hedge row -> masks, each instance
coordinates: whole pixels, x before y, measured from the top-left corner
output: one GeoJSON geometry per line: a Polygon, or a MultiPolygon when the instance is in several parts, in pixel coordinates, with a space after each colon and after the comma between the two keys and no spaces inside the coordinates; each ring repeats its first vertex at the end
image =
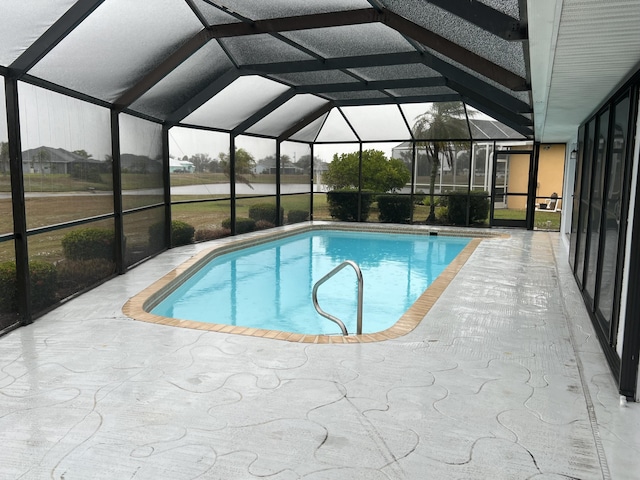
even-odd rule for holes
{"type": "MultiPolygon", "coordinates": [[[[30,280],[32,307],[36,311],[41,310],[56,302],[57,280],[57,273],[55,265],[46,262],[34,260],[29,262],[30,280]]],[[[18,296],[18,287],[16,275],[16,265],[14,261],[0,263],[0,312],[18,312],[17,300],[18,296]]]]}
{"type": "MultiPolygon", "coordinates": [[[[377,201],[379,215],[379,221],[387,223],[410,223],[414,206],[409,195],[389,194],[381,194],[376,197],[372,192],[364,191],[360,193],[354,190],[334,190],[327,192],[327,200],[330,215],[334,218],[344,221],[358,221],[358,198],[360,194],[360,221],[367,221],[372,201],[377,201]]],[[[457,225],[467,225],[467,210],[468,212],[468,224],[484,223],[489,214],[490,202],[486,191],[472,191],[470,192],[448,193],[440,198],[441,207],[439,209],[437,218],[439,222],[457,225]]]]}

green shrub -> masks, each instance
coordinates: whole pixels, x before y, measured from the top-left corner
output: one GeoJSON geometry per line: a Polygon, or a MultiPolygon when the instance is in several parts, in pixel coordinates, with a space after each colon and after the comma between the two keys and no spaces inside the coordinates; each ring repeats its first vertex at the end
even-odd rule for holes
{"type": "Polygon", "coordinates": [[[444,206],[439,206],[441,207],[436,207],[435,211],[436,219],[439,223],[447,223],[448,221],[448,207],[444,206]]]}
{"type": "Polygon", "coordinates": [[[72,260],[79,260],[100,259],[113,260],[115,251],[115,239],[114,232],[109,229],[91,227],[74,230],[68,233],[62,238],[61,242],[65,258],[72,260]]]}
{"type": "Polygon", "coordinates": [[[196,242],[199,242],[213,240],[229,236],[231,235],[231,230],[228,228],[219,227],[221,228],[205,229],[200,229],[195,232],[194,238],[196,242]]]}
{"type": "MultiPolygon", "coordinates": [[[[256,221],[250,218],[238,217],[236,219],[236,234],[239,234],[251,232],[255,230],[256,221]]],[[[228,219],[223,220],[221,224],[223,228],[231,229],[231,218],[226,218],[228,219]]]]}
{"type": "Polygon", "coordinates": [[[447,217],[449,222],[455,225],[467,225],[467,204],[469,207],[469,224],[479,223],[483,223],[486,219],[488,215],[490,206],[490,201],[486,191],[473,191],[469,192],[464,192],[449,194],[447,202],[448,212],[447,217]]]}
{"type": "Polygon", "coordinates": [[[16,269],[15,262],[4,262],[0,264],[0,312],[12,312],[17,310],[16,304],[15,302],[17,293],[16,276],[16,269]]]}
{"type": "Polygon", "coordinates": [[[275,226],[274,224],[266,220],[257,220],[255,224],[255,230],[263,230],[271,228],[274,228],[275,226]]]}
{"type": "Polygon", "coordinates": [[[378,217],[381,222],[390,223],[409,223],[411,218],[411,214],[413,210],[413,204],[409,195],[404,195],[395,194],[391,195],[381,195],[377,197],[379,215],[378,217]]]}
{"type": "MultiPolygon", "coordinates": [[[[36,311],[42,310],[56,302],[57,278],[57,274],[56,267],[52,264],[42,261],[34,260],[29,262],[31,297],[31,306],[36,311]]],[[[17,300],[18,294],[18,288],[16,276],[16,265],[14,261],[4,262],[0,264],[0,312],[18,312],[17,300]]]]}
{"type": "MultiPolygon", "coordinates": [[[[177,220],[173,220],[171,223],[171,246],[177,246],[186,245],[192,243],[195,230],[195,228],[185,222],[177,220]]],[[[164,222],[160,222],[149,226],[149,244],[152,250],[160,250],[164,245],[164,222]]]]}
{"type": "MultiPolygon", "coordinates": [[[[275,226],[278,222],[277,215],[277,209],[275,203],[261,203],[250,206],[248,213],[249,217],[257,222],[261,220],[264,220],[271,223],[275,226]]],[[[284,214],[284,210],[281,206],[280,211],[280,223],[283,223],[284,214]]]]}
{"type": "Polygon", "coordinates": [[[292,224],[293,223],[297,223],[307,221],[309,218],[309,212],[306,210],[290,210],[288,213],[288,223],[292,224]]]}
{"type": "Polygon", "coordinates": [[[63,260],[57,264],[58,297],[63,298],[93,285],[115,273],[116,269],[115,262],[104,259],[91,259],[89,260],[63,260]]]}
{"type": "Polygon", "coordinates": [[[419,191],[414,193],[413,200],[414,198],[414,203],[418,205],[426,205],[428,204],[424,201],[428,202],[428,197],[421,191],[419,191]]]}
{"type": "MultiPolygon", "coordinates": [[[[327,192],[327,201],[331,217],[344,221],[358,221],[358,191],[352,190],[334,190],[327,192]]],[[[361,198],[360,221],[366,221],[369,215],[371,204],[373,201],[373,193],[369,191],[361,191],[361,198]]]]}
{"type": "Polygon", "coordinates": [[[149,238],[149,246],[152,251],[156,251],[161,249],[165,246],[164,243],[164,230],[165,226],[164,222],[158,222],[150,226],[148,230],[149,238]]]}
{"type": "Polygon", "coordinates": [[[56,302],[57,278],[57,271],[55,265],[42,261],[33,260],[29,262],[31,294],[31,306],[34,311],[39,311],[51,305],[56,302]]]}
{"type": "Polygon", "coordinates": [[[171,226],[171,242],[172,246],[177,246],[186,245],[192,243],[195,231],[195,228],[189,224],[185,222],[177,220],[173,220],[171,226]]]}

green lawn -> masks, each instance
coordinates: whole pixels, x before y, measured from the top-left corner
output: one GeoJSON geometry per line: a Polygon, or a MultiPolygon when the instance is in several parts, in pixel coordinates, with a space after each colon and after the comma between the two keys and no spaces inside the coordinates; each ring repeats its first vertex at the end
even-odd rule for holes
{"type": "MultiPolygon", "coordinates": [[[[536,211],[534,214],[534,228],[542,230],[560,231],[561,212],[543,211],[536,211]]],[[[496,209],[494,212],[494,219],[510,219],[525,220],[526,216],[526,211],[523,209],[496,209]]]]}

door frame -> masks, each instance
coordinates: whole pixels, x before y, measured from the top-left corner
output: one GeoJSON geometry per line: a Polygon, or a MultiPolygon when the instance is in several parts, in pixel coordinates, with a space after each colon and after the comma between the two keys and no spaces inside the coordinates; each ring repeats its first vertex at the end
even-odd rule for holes
{"type": "MultiPolygon", "coordinates": [[[[533,229],[535,208],[535,201],[537,166],[535,150],[500,150],[496,149],[493,153],[492,170],[492,177],[490,203],[490,226],[495,227],[505,227],[533,229]],[[529,166],[527,186],[527,192],[511,192],[505,191],[505,196],[511,195],[523,196],[527,197],[526,205],[527,205],[525,220],[511,219],[496,219],[494,215],[496,195],[497,162],[500,155],[529,155],[529,166]]],[[[509,176],[508,169],[508,163],[506,175],[509,176]]]]}

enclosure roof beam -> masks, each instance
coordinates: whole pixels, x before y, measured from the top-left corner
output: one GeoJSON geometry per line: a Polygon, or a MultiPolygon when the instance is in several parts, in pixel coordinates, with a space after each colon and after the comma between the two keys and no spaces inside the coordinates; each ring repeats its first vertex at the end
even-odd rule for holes
{"type": "Polygon", "coordinates": [[[363,55],[359,56],[339,57],[322,60],[306,60],[283,62],[277,62],[261,64],[251,64],[238,67],[241,70],[247,69],[265,74],[277,74],[307,72],[356,68],[361,68],[381,66],[388,66],[421,63],[425,60],[419,52],[403,52],[405,53],[363,55]]]}
{"type": "Polygon", "coordinates": [[[486,98],[494,103],[502,105],[512,111],[518,113],[532,113],[532,107],[527,103],[492,85],[481,79],[459,69],[435,57],[425,59],[425,64],[439,71],[446,79],[446,85],[458,92],[462,90],[467,91],[471,89],[481,96],[486,98]]]}
{"type": "Polygon", "coordinates": [[[437,87],[446,85],[446,79],[442,77],[428,77],[426,78],[420,78],[361,82],[350,82],[326,84],[304,85],[295,87],[296,93],[324,93],[375,90],[395,89],[404,88],[414,88],[437,87]]]}
{"type": "Polygon", "coordinates": [[[399,98],[389,97],[385,97],[365,99],[350,99],[334,100],[335,106],[349,106],[372,105],[399,104],[414,103],[437,102],[461,101],[461,95],[456,93],[454,94],[445,94],[412,96],[399,98]]]}
{"type": "Polygon", "coordinates": [[[510,41],[528,39],[528,30],[526,25],[519,20],[493,8],[486,4],[476,0],[428,0],[433,4],[497,36],[510,41]]]}
{"type": "Polygon", "coordinates": [[[103,0],[82,0],[76,2],[50,27],[19,56],[9,67],[10,71],[14,72],[18,77],[27,72],[34,66],[57,45],[72,31],[97,8],[105,1],[103,0]]]}
{"type": "Polygon", "coordinates": [[[498,102],[491,101],[491,99],[464,85],[457,85],[451,82],[451,88],[453,88],[464,97],[472,99],[477,103],[484,105],[488,108],[491,108],[495,112],[499,112],[502,117],[510,119],[508,125],[516,124],[525,126],[529,126],[533,125],[533,121],[530,119],[504,106],[498,102]]]}
{"type": "Polygon", "coordinates": [[[293,89],[289,89],[278,97],[261,108],[255,113],[241,123],[232,130],[232,135],[235,136],[242,133],[287,102],[297,94],[293,89]]]}
{"type": "Polygon", "coordinates": [[[463,95],[462,100],[467,104],[487,114],[525,136],[529,138],[533,138],[534,133],[532,128],[533,122],[528,118],[509,111],[498,105],[492,103],[483,98],[479,98],[472,91],[470,96],[463,95]]]}
{"type": "Polygon", "coordinates": [[[361,9],[322,13],[277,18],[257,20],[250,23],[242,22],[214,25],[209,28],[213,38],[223,38],[293,31],[364,24],[380,21],[379,12],[372,8],[361,9]]]}
{"type": "Polygon", "coordinates": [[[181,46],[153,70],[120,96],[114,103],[115,109],[123,109],[129,106],[186,60],[209,41],[212,39],[210,33],[207,29],[203,29],[181,46]]]}
{"type": "Polygon", "coordinates": [[[330,101],[313,112],[309,113],[301,119],[294,125],[278,136],[278,141],[285,141],[310,124],[330,111],[335,106],[334,102],[330,101]]]}
{"type": "Polygon", "coordinates": [[[167,117],[166,122],[169,126],[179,123],[190,114],[194,111],[199,108],[241,76],[240,72],[233,68],[218,78],[176,110],[167,117]]]}
{"type": "Polygon", "coordinates": [[[402,34],[462,65],[514,91],[521,91],[531,89],[526,79],[468,50],[463,47],[432,32],[407,19],[386,9],[383,14],[385,24],[402,34]]]}
{"type": "MultiPolygon", "coordinates": [[[[382,23],[415,41],[514,91],[529,90],[527,80],[504,68],[386,9],[367,8],[355,10],[296,16],[216,25],[204,28],[165,60],[156,68],[118,98],[114,103],[116,109],[123,109],[128,107],[210,40],[231,37],[269,33],[273,34],[290,31],[374,23],[382,23]]],[[[333,59],[270,63],[238,67],[265,73],[283,73],[378,66],[418,63],[423,52],[407,52],[403,53],[371,55],[333,59]]],[[[480,12],[484,7],[472,7],[480,12]]],[[[500,13],[488,7],[493,12],[500,13]]]]}

